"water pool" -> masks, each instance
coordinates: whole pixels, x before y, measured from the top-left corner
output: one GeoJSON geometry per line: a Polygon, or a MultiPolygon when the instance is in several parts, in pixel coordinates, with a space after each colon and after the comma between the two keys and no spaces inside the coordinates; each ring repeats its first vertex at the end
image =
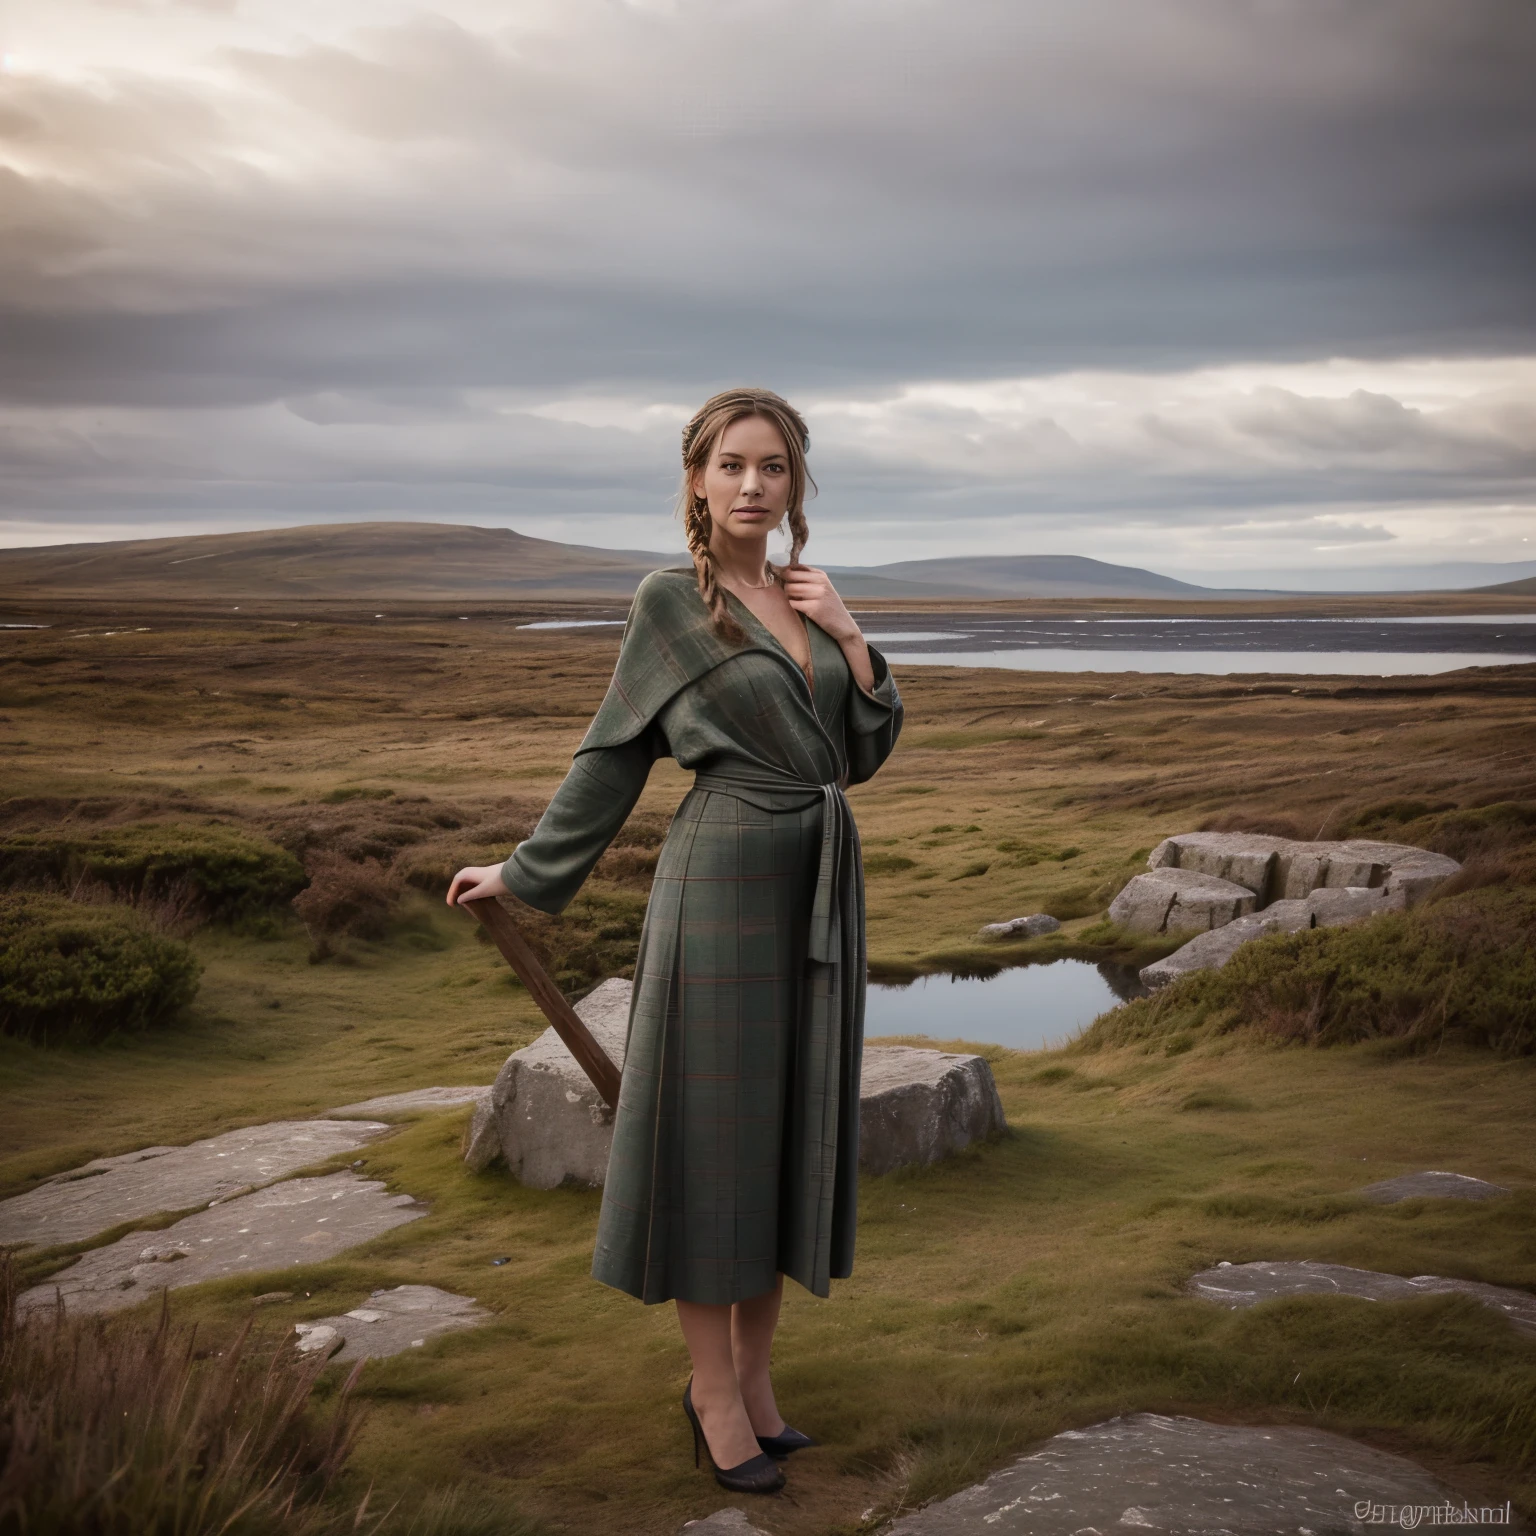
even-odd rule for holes
{"type": "Polygon", "coordinates": [[[1131,966],[1063,959],[1008,968],[989,978],[962,977],[945,973],[921,977],[906,985],[870,983],[867,994],[866,1036],[925,1034],[938,1040],[959,1039],[1031,1051],[1062,1044],[1101,1013],[1145,992],[1131,966]]]}

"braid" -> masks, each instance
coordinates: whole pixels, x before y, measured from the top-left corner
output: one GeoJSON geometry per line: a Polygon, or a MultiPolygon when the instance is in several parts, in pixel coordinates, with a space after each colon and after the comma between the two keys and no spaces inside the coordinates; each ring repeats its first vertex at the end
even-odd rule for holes
{"type": "Polygon", "coordinates": [[[715,559],[709,543],[712,524],[706,500],[695,496],[685,516],[684,523],[687,542],[697,576],[699,592],[711,614],[713,628],[723,638],[733,643],[745,642],[746,634],[729,610],[725,591],[719,580],[715,559]]]}

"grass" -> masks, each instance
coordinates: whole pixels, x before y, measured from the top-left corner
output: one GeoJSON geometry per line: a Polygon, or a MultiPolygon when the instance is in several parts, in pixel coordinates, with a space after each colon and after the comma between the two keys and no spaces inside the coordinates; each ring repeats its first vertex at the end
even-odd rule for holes
{"type": "MultiPolygon", "coordinates": [[[[1304,1297],[1234,1314],[1183,1293],[1188,1274],[1222,1259],[1304,1258],[1536,1288],[1536,1163],[1529,1123],[1536,1062],[1476,1048],[1454,1030],[1417,1056],[1378,1038],[1302,1050],[1252,1028],[1217,1028],[1231,997],[1199,1019],[1186,1001],[1143,1028],[1135,1005],[1065,1050],[1022,1054],[987,1046],[1012,1134],[934,1168],[863,1181],[858,1268],[825,1303],[791,1289],[777,1359],[784,1409],[826,1443],[794,1464],[790,1495],[750,1511],[775,1536],[846,1533],[973,1480],[1050,1433],[1136,1409],[1325,1426],[1416,1457],[1469,1497],[1536,1511],[1536,1343],[1463,1296],[1387,1304],[1304,1297]],[[1422,1167],[1448,1167],[1514,1188],[1495,1202],[1368,1205],[1352,1193],[1372,1180],[1422,1167]]],[[[30,833],[90,816],[98,827],[218,817],[306,858],[317,851],[395,872],[401,887],[383,939],[349,936],[323,964],[296,919],[257,933],[205,926],[189,939],[203,972],[199,998],[175,1026],[85,1050],[0,1042],[0,1191],[89,1159],[433,1083],[485,1082],[543,1023],[496,956],[435,895],[450,866],[499,858],[531,826],[602,693],[616,643],[611,632],[517,632],[532,609],[377,624],[294,611],[274,646],[268,615],[133,614],[150,634],[8,633],[0,743],[13,792],[4,825],[30,833]]],[[[1409,838],[1480,862],[1469,910],[1525,900],[1536,767],[1532,668],[1427,680],[1092,678],[913,668],[899,677],[912,726],[887,770],[851,794],[868,858],[871,962],[888,977],[1064,956],[1143,963],[1168,947],[1119,933],[1102,916],[1109,897],[1166,834],[1206,824],[1409,838]],[[981,923],[1044,910],[1076,912],[1052,938],[998,946],[975,937],[981,923]]],[[[363,1152],[363,1172],[429,1202],[429,1215],[330,1262],[176,1292],[173,1316],[231,1338],[263,1291],[295,1293],[257,1314],[275,1328],[357,1306],[373,1287],[423,1281],[479,1298],[497,1321],[365,1368],[355,1394],[369,1413],[328,1507],[353,1509],[370,1486],[423,1528],[666,1534],[729,1501],[691,1465],[678,1399],[687,1367],[670,1308],[644,1308],[587,1280],[598,1196],[524,1190],[498,1171],[470,1177],[458,1157],[466,1111],[412,1117],[363,1152]]],[[[570,986],[625,967],[657,844],[687,776],[661,763],[622,842],[610,853],[572,922],[537,932],[570,986]]],[[[1308,938],[1326,963],[1334,945],[1385,943],[1377,927],[1308,938]]]]}

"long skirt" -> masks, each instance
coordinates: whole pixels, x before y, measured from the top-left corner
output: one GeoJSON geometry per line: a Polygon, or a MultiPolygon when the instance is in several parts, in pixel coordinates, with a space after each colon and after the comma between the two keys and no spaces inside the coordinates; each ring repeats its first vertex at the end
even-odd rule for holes
{"type": "Polygon", "coordinates": [[[650,1303],[672,1299],[727,1304],[771,1291],[782,1271],[824,1296],[827,1278],[851,1267],[856,1120],[863,1005],[862,889],[856,895],[857,978],[807,960],[808,936],[822,850],[823,800],[791,810],[769,810],[732,794],[696,787],[682,801],[660,855],[637,958],[625,1062],[592,1271],[595,1278],[650,1303]],[[839,1015],[831,990],[856,983],[856,1017],[829,1031],[816,1023],[839,1015]],[[837,1178],[830,1164],[841,1154],[845,1164],[837,1178]]]}

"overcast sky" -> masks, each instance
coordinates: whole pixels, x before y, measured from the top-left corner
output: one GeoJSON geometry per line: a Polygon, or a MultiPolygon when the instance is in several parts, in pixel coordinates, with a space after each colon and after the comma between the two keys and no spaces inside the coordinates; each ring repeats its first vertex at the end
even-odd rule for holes
{"type": "Polygon", "coordinates": [[[1536,557],[1536,6],[1523,0],[297,0],[3,0],[0,35],[0,544],[32,544],[379,517],[463,521],[618,547],[672,549],[678,427],[706,394],[734,381],[777,387],[807,413],[820,488],[807,559],[854,564],[954,553],[1078,553],[1192,575],[1536,557]]]}

